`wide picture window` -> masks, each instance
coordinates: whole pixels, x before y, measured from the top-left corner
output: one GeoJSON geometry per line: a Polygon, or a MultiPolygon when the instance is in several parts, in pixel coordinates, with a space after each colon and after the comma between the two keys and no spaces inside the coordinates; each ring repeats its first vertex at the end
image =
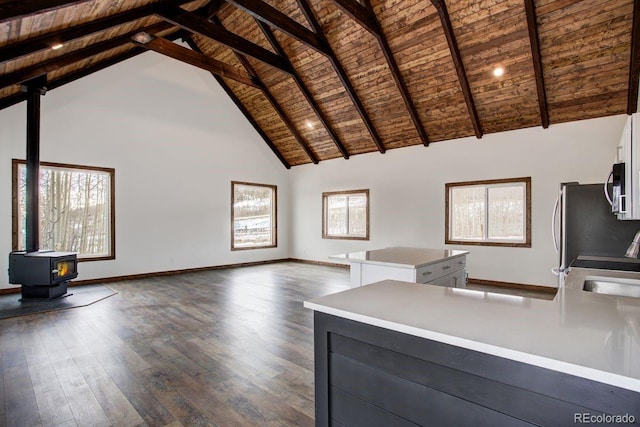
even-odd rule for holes
{"type": "Polygon", "coordinates": [[[446,184],[446,222],[445,226],[446,230],[445,243],[452,244],[522,247],[531,247],[531,178],[521,178],[451,183],[446,184]]]}
{"type": "MultiPolygon", "coordinates": [[[[40,162],[39,171],[39,233],[41,250],[51,250],[77,252],[79,260],[113,259],[115,257],[114,244],[114,169],[40,162]]],[[[13,250],[24,250],[26,237],[25,233],[26,211],[26,163],[21,160],[13,160],[13,250]]]]}
{"type": "Polygon", "coordinates": [[[354,190],[352,191],[328,192],[323,193],[323,222],[322,237],[326,239],[336,239],[369,240],[369,190],[354,190]]]}
{"type": "Polygon", "coordinates": [[[238,182],[233,181],[232,186],[232,250],[267,248],[277,247],[277,220],[276,216],[277,196],[277,186],[270,185],[238,182]]]}

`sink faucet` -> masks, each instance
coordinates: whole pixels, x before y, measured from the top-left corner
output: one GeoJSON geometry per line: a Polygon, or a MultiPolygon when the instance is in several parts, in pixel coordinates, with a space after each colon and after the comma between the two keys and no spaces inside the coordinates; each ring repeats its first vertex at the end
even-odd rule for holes
{"type": "Polygon", "coordinates": [[[638,254],[640,250],[640,231],[638,231],[635,236],[631,244],[628,248],[625,254],[625,257],[632,258],[638,258],[638,254]]]}

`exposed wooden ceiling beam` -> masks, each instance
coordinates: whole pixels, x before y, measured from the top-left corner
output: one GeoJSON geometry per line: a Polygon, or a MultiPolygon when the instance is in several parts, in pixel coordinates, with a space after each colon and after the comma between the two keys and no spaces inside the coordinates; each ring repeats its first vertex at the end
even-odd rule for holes
{"type": "Polygon", "coordinates": [[[354,87],[347,74],[325,36],[320,25],[314,15],[307,1],[308,0],[297,0],[298,4],[309,23],[310,23],[316,34],[327,48],[325,55],[330,61],[351,100],[362,119],[379,151],[385,153],[386,149],[370,118],[358,96],[354,87]]]}
{"type": "Polygon", "coordinates": [[[376,37],[380,34],[379,24],[375,18],[373,13],[371,13],[369,9],[358,2],[353,0],[333,0],[340,8],[344,12],[357,22],[364,28],[376,37]]]}
{"type": "Polygon", "coordinates": [[[270,65],[281,71],[291,74],[292,70],[288,66],[279,56],[262,47],[228,31],[222,27],[209,22],[206,18],[194,13],[186,11],[179,7],[163,6],[158,9],[158,13],[162,18],[191,32],[213,40],[230,48],[235,52],[246,55],[270,65]]]}
{"type": "MultiPolygon", "coordinates": [[[[79,70],[72,72],[51,80],[47,81],[47,91],[52,90],[94,73],[102,70],[108,67],[129,59],[147,51],[148,50],[138,47],[133,47],[132,49],[97,62],[79,70]]],[[[26,100],[26,94],[20,92],[13,95],[0,99],[0,110],[20,102],[26,100]]],[[[182,29],[165,37],[169,40],[174,40],[178,38],[182,35],[182,29]]]]}
{"type": "Polygon", "coordinates": [[[51,11],[66,7],[75,5],[86,2],[91,0],[21,0],[11,1],[5,0],[0,2],[0,23],[16,19],[20,19],[37,14],[51,11]]]}
{"type": "Polygon", "coordinates": [[[261,0],[226,0],[230,3],[257,19],[279,29],[292,37],[326,55],[329,54],[327,47],[323,42],[322,38],[318,37],[319,36],[283,13],[261,0]]]}
{"type": "Polygon", "coordinates": [[[176,44],[159,37],[155,37],[145,33],[138,33],[132,39],[135,44],[142,47],[205,70],[220,76],[260,89],[260,85],[254,82],[251,77],[244,72],[227,64],[176,44]]]}
{"type": "Polygon", "coordinates": [[[410,95],[394,56],[375,14],[368,0],[364,0],[364,6],[354,1],[348,0],[334,0],[335,3],[345,12],[371,33],[377,40],[384,55],[388,66],[393,78],[400,93],[414,125],[424,146],[428,146],[430,142],[427,133],[413,101],[410,95]]]}
{"type": "MultiPolygon", "coordinates": [[[[307,156],[314,164],[318,164],[319,161],[293,123],[290,118],[277,101],[251,64],[246,56],[238,52],[233,52],[246,70],[261,87],[260,87],[263,93],[289,130],[296,141],[305,152],[307,156]]],[[[215,17],[211,19],[213,23],[222,27],[222,23],[215,17]]]]}
{"type": "MultiPolygon", "coordinates": [[[[137,8],[85,23],[60,30],[53,31],[23,40],[9,44],[0,48],[0,63],[14,59],[43,50],[51,48],[54,44],[64,43],[116,26],[139,19],[154,13],[157,7],[158,3],[153,3],[137,8]]],[[[187,3],[192,0],[164,0],[159,4],[173,4],[178,5],[187,3]]]]}
{"type": "Polygon", "coordinates": [[[0,76],[0,88],[20,83],[40,75],[48,73],[90,57],[121,46],[125,44],[131,43],[131,38],[140,31],[144,31],[152,34],[166,30],[173,26],[165,22],[159,23],[139,30],[133,31],[111,39],[92,45],[86,48],[77,50],[64,55],[59,56],[13,72],[0,76]]]}
{"type": "Polygon", "coordinates": [[[447,9],[444,0],[431,0],[438,13],[450,51],[455,67],[473,127],[477,138],[481,138],[483,134],[478,114],[475,105],[465,69],[447,9]]]}
{"type": "Polygon", "coordinates": [[[345,159],[349,158],[348,152],[344,145],[330,124],[327,118],[318,105],[310,91],[293,66],[282,47],[267,24],[257,19],[256,20],[262,31],[273,47],[283,59],[287,60],[294,71],[293,78],[308,102],[329,134],[337,148],[345,159]]]}
{"type": "MultiPolygon", "coordinates": [[[[211,73],[216,80],[256,131],[263,139],[272,151],[285,167],[285,168],[290,170],[291,166],[283,156],[269,137],[262,129],[246,108],[224,80],[224,79],[215,74],[211,73]]],[[[200,54],[204,54],[192,37],[189,37],[184,39],[192,50],[200,54]]]]}
{"type": "Polygon", "coordinates": [[[225,3],[227,1],[223,0],[211,0],[208,7],[207,12],[207,17],[210,18],[215,17],[225,3]]]}
{"type": "Polygon", "coordinates": [[[549,116],[546,95],[541,57],[539,43],[539,39],[537,27],[537,22],[535,6],[533,0],[524,0],[531,49],[536,83],[541,122],[543,128],[549,128],[549,116]]]}
{"type": "Polygon", "coordinates": [[[634,0],[632,32],[631,59],[630,59],[628,99],[627,106],[627,114],[632,114],[638,111],[638,97],[640,73],[640,0],[634,0]]]}

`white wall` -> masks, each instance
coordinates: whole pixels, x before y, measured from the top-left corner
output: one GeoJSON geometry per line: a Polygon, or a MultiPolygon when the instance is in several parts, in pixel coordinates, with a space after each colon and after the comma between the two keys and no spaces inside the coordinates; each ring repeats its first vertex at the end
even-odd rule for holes
{"type": "MultiPolygon", "coordinates": [[[[116,169],[116,260],[80,263],[79,280],[289,257],[289,208],[287,171],[209,73],[150,52],[47,93],[42,99],[41,160],[46,161],[109,167],[116,169]],[[230,203],[231,179],[278,185],[278,248],[231,252],[230,247],[230,203]]],[[[7,266],[11,243],[11,158],[25,158],[26,132],[26,102],[0,111],[0,268],[0,288],[8,287],[7,266]]]]}
{"type": "Polygon", "coordinates": [[[428,148],[417,146],[389,151],[385,154],[373,153],[353,157],[349,160],[339,159],[293,168],[289,174],[293,217],[291,255],[296,258],[325,261],[332,254],[394,246],[412,246],[463,249],[470,251],[467,267],[470,277],[479,279],[554,286],[557,279],[549,272],[557,263],[551,236],[551,215],[560,182],[577,181],[584,183],[604,182],[611,166],[626,117],[625,115],[554,125],[546,129],[539,127],[487,135],[480,140],[468,138],[431,144],[428,148]],[[445,206],[445,183],[450,182],[518,177],[530,176],[532,180],[532,248],[511,248],[444,245],[445,206]],[[370,188],[370,241],[322,240],[321,235],[321,192],[370,188]]]}

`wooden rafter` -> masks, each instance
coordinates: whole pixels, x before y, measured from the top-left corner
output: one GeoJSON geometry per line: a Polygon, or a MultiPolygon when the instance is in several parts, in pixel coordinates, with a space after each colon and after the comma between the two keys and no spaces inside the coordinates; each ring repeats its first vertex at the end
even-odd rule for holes
{"type": "Polygon", "coordinates": [[[376,38],[385,57],[387,64],[405,104],[415,128],[419,135],[424,146],[429,146],[429,139],[414,103],[409,93],[408,89],[386,38],[371,6],[368,0],[363,0],[365,5],[349,0],[333,0],[339,7],[366,29],[376,38]]]}
{"type": "Polygon", "coordinates": [[[640,73],[640,0],[634,0],[632,31],[632,37],[631,54],[629,72],[629,86],[627,100],[627,114],[632,114],[637,112],[638,104],[638,97],[640,73]]]}
{"type": "Polygon", "coordinates": [[[328,53],[325,55],[330,61],[351,100],[362,119],[378,149],[381,153],[385,153],[386,149],[370,118],[356,92],[354,87],[347,74],[325,36],[320,25],[314,15],[307,1],[308,0],[296,0],[306,18],[323,44],[327,47],[328,53]]]}
{"type": "Polygon", "coordinates": [[[211,0],[208,6],[207,13],[207,18],[210,18],[215,17],[225,3],[227,1],[223,0],[211,0]]]}
{"type": "Polygon", "coordinates": [[[350,0],[333,0],[340,8],[343,11],[376,37],[381,33],[379,24],[374,14],[370,11],[368,2],[366,7],[356,1],[350,0]]]}
{"type": "Polygon", "coordinates": [[[164,19],[188,31],[213,40],[230,48],[235,52],[248,56],[270,65],[281,71],[291,74],[291,70],[285,61],[277,55],[266,49],[239,36],[228,31],[221,26],[215,25],[205,18],[195,13],[189,12],[179,7],[167,6],[159,7],[157,14],[164,19]]]}
{"type": "Polygon", "coordinates": [[[287,57],[286,53],[267,24],[261,21],[256,19],[257,24],[259,25],[263,33],[276,51],[283,59],[287,60],[294,71],[292,75],[296,83],[312,108],[329,134],[337,148],[345,159],[350,158],[347,150],[336,133],[333,129],[324,113],[321,110],[310,91],[287,57]]]}
{"type": "Polygon", "coordinates": [[[351,99],[380,152],[384,154],[386,150],[376,130],[346,73],[328,42],[315,18],[309,9],[307,4],[299,1],[307,18],[315,30],[312,32],[286,15],[261,0],[246,1],[242,0],[228,0],[259,20],[268,24],[288,34],[327,57],[331,62],[347,93],[351,99]],[[304,11],[305,6],[308,11],[304,11]]]}
{"type": "Polygon", "coordinates": [[[475,105],[465,69],[447,9],[444,0],[430,0],[436,9],[438,13],[451,54],[455,67],[472,124],[477,138],[481,138],[483,134],[478,114],[475,105]]]}
{"type": "Polygon", "coordinates": [[[537,28],[537,21],[534,0],[524,0],[525,9],[527,18],[527,23],[531,48],[536,83],[541,122],[543,128],[549,128],[549,117],[544,80],[541,56],[540,52],[538,31],[537,28]]]}
{"type": "Polygon", "coordinates": [[[257,19],[279,29],[292,37],[326,55],[329,54],[327,47],[319,36],[298,23],[283,13],[261,0],[226,0],[230,3],[257,19]]]}
{"type": "Polygon", "coordinates": [[[4,1],[0,1],[0,23],[12,20],[26,17],[41,13],[47,12],[74,5],[86,2],[91,0],[20,0],[10,1],[6,0],[4,1]]]}
{"type": "MultiPolygon", "coordinates": [[[[147,51],[148,50],[138,47],[134,47],[127,51],[96,62],[86,67],[51,80],[47,81],[47,91],[52,90],[109,67],[116,64],[127,60],[147,51]]],[[[26,95],[20,92],[13,95],[0,99],[0,110],[26,100],[26,95]]],[[[174,40],[182,36],[182,29],[164,37],[168,40],[174,40]]]]}
{"type": "MultiPolygon", "coordinates": [[[[158,4],[156,3],[140,7],[75,26],[59,30],[49,32],[24,40],[9,44],[0,48],[0,63],[11,60],[49,48],[58,43],[64,43],[120,25],[139,19],[154,13],[158,4]]],[[[173,4],[178,5],[187,3],[191,0],[163,0],[160,4],[173,4]]]]}
{"type": "MultiPolygon", "coordinates": [[[[314,164],[318,164],[319,161],[294,125],[289,117],[269,90],[247,58],[247,57],[240,53],[234,51],[234,54],[246,70],[254,79],[258,84],[263,93],[296,140],[300,147],[304,150],[308,157],[314,164]]],[[[215,17],[211,19],[213,23],[222,27],[222,23],[215,17]]]]}
{"type": "MultiPolygon", "coordinates": [[[[211,73],[216,80],[227,94],[256,131],[263,139],[272,151],[285,167],[285,168],[290,170],[291,166],[283,156],[269,137],[262,129],[245,106],[244,106],[239,98],[235,94],[224,80],[224,79],[215,74],[211,73]]],[[[192,37],[189,37],[184,39],[195,53],[204,54],[192,37]]]]}
{"type": "Polygon", "coordinates": [[[251,77],[244,72],[222,62],[178,45],[159,37],[155,37],[145,33],[138,33],[132,39],[135,44],[185,63],[189,64],[226,78],[260,89],[260,85],[254,82],[251,77]]]}
{"type": "Polygon", "coordinates": [[[77,50],[36,64],[32,66],[22,69],[0,76],[0,87],[4,87],[19,83],[56,70],[74,63],[102,53],[109,50],[120,47],[131,42],[131,38],[140,31],[142,31],[153,34],[169,29],[172,25],[162,22],[139,30],[133,31],[105,41],[97,43],[86,48],[77,50]]]}

